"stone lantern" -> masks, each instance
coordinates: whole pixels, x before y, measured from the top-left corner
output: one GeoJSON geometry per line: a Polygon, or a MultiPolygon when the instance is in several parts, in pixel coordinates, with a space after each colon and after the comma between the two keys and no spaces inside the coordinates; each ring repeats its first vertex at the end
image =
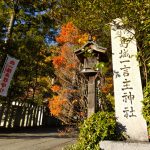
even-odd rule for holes
{"type": "Polygon", "coordinates": [[[90,117],[94,112],[95,114],[96,108],[96,75],[99,71],[99,68],[95,67],[101,62],[106,62],[107,60],[106,54],[105,54],[107,49],[103,47],[97,45],[94,41],[90,40],[88,42],[79,49],[75,51],[75,53],[79,60],[81,64],[82,65],[80,69],[81,69],[81,73],[83,73],[88,80],[88,117],[90,117]]]}

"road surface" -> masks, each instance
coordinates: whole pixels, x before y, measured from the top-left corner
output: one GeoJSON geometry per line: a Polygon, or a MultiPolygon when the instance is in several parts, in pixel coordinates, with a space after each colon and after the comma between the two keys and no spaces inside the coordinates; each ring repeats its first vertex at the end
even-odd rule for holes
{"type": "Polygon", "coordinates": [[[69,144],[75,143],[76,139],[76,134],[72,134],[74,133],[68,135],[60,134],[57,129],[39,128],[35,128],[37,129],[25,129],[17,131],[8,131],[8,133],[5,129],[5,132],[1,132],[0,135],[0,150],[63,150],[63,148],[67,145],[71,145],[69,144]]]}

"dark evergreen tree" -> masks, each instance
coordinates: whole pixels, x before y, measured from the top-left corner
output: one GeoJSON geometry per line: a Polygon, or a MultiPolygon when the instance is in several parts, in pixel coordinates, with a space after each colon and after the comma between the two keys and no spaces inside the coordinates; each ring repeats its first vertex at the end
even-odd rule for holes
{"type": "MultiPolygon", "coordinates": [[[[54,22],[52,18],[46,14],[50,11],[50,9],[55,3],[51,0],[42,0],[38,1],[26,0],[2,0],[0,3],[0,66],[2,67],[7,54],[20,60],[20,61],[10,86],[7,98],[13,100],[23,100],[21,101],[29,100],[33,103],[43,104],[42,103],[45,97],[50,96],[50,89],[49,84],[51,84],[51,78],[53,75],[53,69],[51,61],[45,61],[47,57],[51,57],[50,48],[50,42],[52,41],[54,33],[54,22]]],[[[6,99],[1,97],[1,99],[6,99]]]]}

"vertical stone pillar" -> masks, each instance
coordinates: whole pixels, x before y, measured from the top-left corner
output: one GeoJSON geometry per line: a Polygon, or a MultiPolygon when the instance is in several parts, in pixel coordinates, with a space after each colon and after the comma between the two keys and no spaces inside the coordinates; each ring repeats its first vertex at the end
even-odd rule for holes
{"type": "Polygon", "coordinates": [[[137,51],[136,40],[134,37],[134,30],[128,30],[119,28],[119,30],[116,25],[113,25],[111,29],[112,51],[113,69],[114,77],[113,75],[114,83],[115,107],[115,111],[117,119],[118,123],[119,122],[125,127],[126,133],[130,138],[130,141],[148,141],[147,127],[146,122],[143,117],[142,114],[142,104],[143,96],[141,80],[139,66],[139,64],[137,60],[137,51]]]}

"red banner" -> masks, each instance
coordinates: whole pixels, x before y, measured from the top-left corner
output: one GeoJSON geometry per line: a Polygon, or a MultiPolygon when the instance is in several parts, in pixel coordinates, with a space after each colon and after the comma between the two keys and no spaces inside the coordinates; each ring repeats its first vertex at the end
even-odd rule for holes
{"type": "Polygon", "coordinates": [[[16,59],[9,56],[7,56],[5,63],[3,67],[1,78],[0,83],[0,95],[3,96],[7,96],[8,89],[10,85],[11,80],[13,76],[17,66],[19,62],[20,61],[16,59]]]}

